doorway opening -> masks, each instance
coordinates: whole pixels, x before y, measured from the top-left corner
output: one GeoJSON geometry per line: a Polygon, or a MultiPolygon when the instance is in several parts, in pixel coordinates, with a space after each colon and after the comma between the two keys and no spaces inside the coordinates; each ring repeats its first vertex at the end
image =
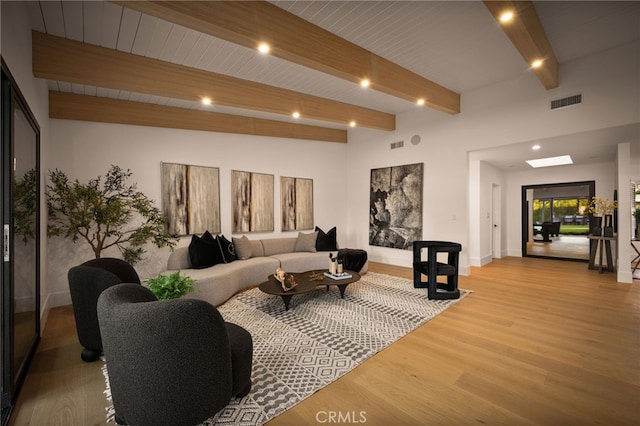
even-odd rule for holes
{"type": "Polygon", "coordinates": [[[588,262],[589,258],[590,242],[587,236],[590,232],[591,222],[591,216],[588,212],[589,203],[595,194],[595,181],[585,181],[581,182],[560,183],[522,186],[522,252],[524,257],[536,257],[588,262]]]}

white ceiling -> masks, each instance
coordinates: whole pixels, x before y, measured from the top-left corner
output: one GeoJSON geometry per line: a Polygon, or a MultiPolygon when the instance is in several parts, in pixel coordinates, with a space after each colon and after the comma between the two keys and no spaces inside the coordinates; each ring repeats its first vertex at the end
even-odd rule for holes
{"type": "MultiPolygon", "coordinates": [[[[276,5],[435,82],[461,94],[530,72],[527,65],[481,1],[335,1],[273,1],[276,5]]],[[[33,29],[55,35],[149,57],[315,95],[390,113],[399,114],[415,107],[413,103],[389,96],[271,56],[263,56],[254,51],[111,3],[100,1],[33,1],[28,4],[33,29]]],[[[535,1],[535,6],[561,67],[564,62],[614,47],[640,38],[640,2],[584,1],[535,1]]],[[[573,142],[573,136],[554,144],[579,151],[570,152],[578,162],[610,161],[615,154],[615,137],[639,130],[635,128],[611,129],[611,134],[598,134],[596,139],[580,134],[580,142],[573,142]],[[601,143],[603,136],[608,143],[601,143]]],[[[116,90],[50,81],[49,89],[189,108],[204,108],[197,103],[116,90]]],[[[530,143],[525,143],[477,154],[498,167],[512,170],[526,158],[530,158],[530,143]]],[[[216,106],[214,111],[287,121],[291,118],[216,106]]],[[[340,126],[320,123],[328,128],[340,126]]]]}

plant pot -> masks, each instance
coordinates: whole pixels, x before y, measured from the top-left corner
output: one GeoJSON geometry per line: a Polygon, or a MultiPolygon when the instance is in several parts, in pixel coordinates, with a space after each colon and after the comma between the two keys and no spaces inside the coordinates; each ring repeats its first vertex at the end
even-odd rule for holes
{"type": "Polygon", "coordinates": [[[597,236],[601,236],[602,234],[602,224],[603,218],[600,216],[593,216],[593,218],[592,235],[597,236]]]}
{"type": "Polygon", "coordinates": [[[603,231],[603,235],[606,237],[613,237],[614,233],[613,222],[613,216],[610,214],[606,214],[604,217],[603,231]]]}

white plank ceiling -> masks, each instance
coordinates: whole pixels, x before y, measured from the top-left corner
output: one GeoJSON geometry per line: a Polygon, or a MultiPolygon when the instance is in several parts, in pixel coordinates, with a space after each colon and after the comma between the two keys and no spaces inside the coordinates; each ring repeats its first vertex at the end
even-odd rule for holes
{"type": "MultiPolygon", "coordinates": [[[[275,5],[400,65],[426,78],[461,94],[519,76],[530,71],[527,65],[500,28],[481,1],[273,1],[275,5]]],[[[259,55],[255,50],[236,45],[105,1],[31,1],[28,5],[33,29],[50,34],[135,54],[228,75],[395,114],[399,114],[417,106],[412,103],[372,90],[365,90],[355,84],[270,56],[259,55]]],[[[584,1],[535,1],[535,6],[562,69],[562,63],[620,45],[640,38],[640,2],[584,1]]],[[[187,108],[203,108],[200,104],[179,100],[57,81],[49,81],[50,90],[138,101],[187,108]]],[[[290,118],[217,106],[215,111],[249,116],[285,120],[290,118]]],[[[443,114],[432,110],[429,114],[443,114]]],[[[340,127],[323,123],[326,127],[340,127]]]]}

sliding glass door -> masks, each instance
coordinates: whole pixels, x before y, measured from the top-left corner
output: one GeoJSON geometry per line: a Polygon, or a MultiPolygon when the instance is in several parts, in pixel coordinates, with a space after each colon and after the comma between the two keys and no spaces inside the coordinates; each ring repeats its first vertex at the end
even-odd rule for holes
{"type": "Polygon", "coordinates": [[[567,260],[588,261],[591,243],[587,236],[590,232],[591,218],[588,212],[589,203],[595,192],[595,181],[590,181],[533,185],[522,186],[522,248],[523,256],[551,258],[567,260]]]}
{"type": "Polygon", "coordinates": [[[2,62],[2,149],[1,153],[2,173],[2,193],[3,255],[1,279],[1,299],[0,310],[2,321],[2,334],[0,355],[2,372],[1,388],[2,424],[6,423],[23,379],[40,337],[40,297],[39,280],[40,250],[39,155],[40,133],[39,126],[11,76],[4,62],[2,62]]]}

